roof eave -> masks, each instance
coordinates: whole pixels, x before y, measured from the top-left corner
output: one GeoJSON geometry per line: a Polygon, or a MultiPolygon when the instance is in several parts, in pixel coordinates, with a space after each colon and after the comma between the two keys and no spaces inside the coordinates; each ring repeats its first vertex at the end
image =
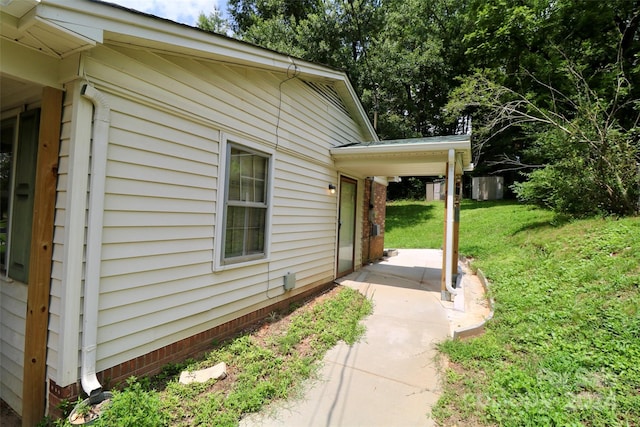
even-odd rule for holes
{"type": "Polygon", "coordinates": [[[448,154],[452,149],[455,153],[456,161],[456,173],[462,174],[473,169],[470,137],[453,136],[455,137],[435,137],[365,143],[335,147],[330,150],[337,168],[361,176],[417,176],[440,175],[445,174],[448,154]]]}
{"type": "Polygon", "coordinates": [[[347,75],[344,71],[296,58],[223,35],[211,33],[194,27],[98,0],[44,0],[35,6],[38,18],[66,27],[71,27],[74,32],[100,43],[134,43],[145,48],[156,49],[218,61],[231,63],[274,72],[288,73],[295,65],[298,77],[333,83],[349,109],[354,119],[362,129],[364,139],[378,140],[377,135],[347,75]]]}
{"type": "Polygon", "coordinates": [[[375,155],[386,154],[409,153],[427,153],[435,151],[442,151],[452,149],[459,151],[465,151],[469,149],[470,141],[459,141],[449,142],[438,142],[416,143],[401,145],[376,145],[336,147],[331,148],[331,154],[337,156],[345,156],[365,154],[375,155]]]}

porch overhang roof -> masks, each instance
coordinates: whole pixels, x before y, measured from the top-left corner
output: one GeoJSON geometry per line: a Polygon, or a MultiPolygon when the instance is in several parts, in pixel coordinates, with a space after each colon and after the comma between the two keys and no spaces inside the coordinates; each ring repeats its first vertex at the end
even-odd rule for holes
{"type": "Polygon", "coordinates": [[[340,170],[360,176],[445,176],[449,150],[453,149],[455,153],[456,165],[456,175],[473,169],[470,135],[445,136],[354,143],[333,147],[330,152],[336,166],[340,170]]]}

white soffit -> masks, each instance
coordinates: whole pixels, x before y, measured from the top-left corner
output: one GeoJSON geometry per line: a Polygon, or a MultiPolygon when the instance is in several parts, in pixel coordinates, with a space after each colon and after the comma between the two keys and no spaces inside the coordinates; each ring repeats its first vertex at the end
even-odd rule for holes
{"type": "Polygon", "coordinates": [[[95,46],[97,42],[102,42],[102,31],[89,25],[77,24],[50,6],[37,2],[27,2],[34,6],[28,10],[26,6],[19,8],[11,8],[16,3],[21,3],[25,0],[19,0],[1,8],[0,17],[0,34],[4,40],[9,40],[32,50],[55,58],[62,59],[76,52],[95,46]]]}

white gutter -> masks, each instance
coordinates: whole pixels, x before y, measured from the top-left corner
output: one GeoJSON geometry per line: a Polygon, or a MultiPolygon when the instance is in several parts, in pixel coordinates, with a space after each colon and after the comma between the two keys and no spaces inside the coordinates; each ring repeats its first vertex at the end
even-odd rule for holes
{"type": "Polygon", "coordinates": [[[102,387],[97,378],[96,371],[97,338],[100,283],[100,275],[105,188],[108,138],[110,123],[110,109],[102,94],[93,87],[88,85],[83,85],[81,95],[93,102],[95,110],[93,121],[91,164],[91,180],[88,222],[84,295],[82,344],[81,381],[83,389],[89,396],[92,403],[102,401],[102,387]]]}
{"type": "Polygon", "coordinates": [[[454,217],[455,168],[455,151],[452,147],[448,153],[447,186],[447,215],[446,220],[447,224],[445,242],[446,249],[445,264],[445,284],[448,292],[453,295],[457,294],[458,290],[452,287],[452,271],[451,267],[453,260],[453,239],[454,217]]]}
{"type": "Polygon", "coordinates": [[[431,153],[453,149],[462,151],[469,150],[469,139],[464,140],[452,141],[416,142],[418,143],[379,145],[360,145],[351,147],[347,146],[341,147],[330,147],[331,154],[335,156],[360,155],[366,154],[375,155],[406,153],[412,154],[421,153],[431,153]]]}
{"type": "MultiPolygon", "coordinates": [[[[204,58],[244,64],[271,71],[287,72],[290,66],[290,56],[223,35],[210,33],[190,26],[106,2],[91,2],[75,0],[49,1],[39,4],[37,11],[37,17],[67,29],[72,29],[75,34],[100,43],[104,33],[114,33],[124,37],[123,43],[130,43],[129,37],[136,39],[136,44],[157,49],[158,43],[163,44],[162,50],[181,54],[190,53],[204,58]]],[[[347,79],[344,71],[296,58],[296,64],[303,68],[301,76],[326,79],[333,81],[347,79]]]]}

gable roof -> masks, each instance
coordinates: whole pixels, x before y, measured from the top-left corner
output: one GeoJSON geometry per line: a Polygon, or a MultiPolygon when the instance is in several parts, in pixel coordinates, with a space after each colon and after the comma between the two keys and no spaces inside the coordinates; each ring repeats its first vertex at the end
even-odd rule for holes
{"type": "MultiPolygon", "coordinates": [[[[332,86],[352,117],[371,139],[377,140],[377,136],[357,95],[344,71],[296,58],[222,35],[209,32],[113,4],[95,0],[20,0],[11,2],[0,8],[0,29],[2,36],[2,56],[13,54],[11,58],[24,56],[34,70],[34,75],[25,77],[44,85],[61,88],[62,82],[51,70],[56,70],[59,61],[103,43],[138,46],[152,50],[229,63],[272,72],[287,73],[294,67],[297,76],[304,80],[332,86]],[[26,48],[21,55],[14,55],[17,47],[26,48]],[[48,70],[39,74],[34,69],[48,70]],[[32,64],[42,64],[36,68],[32,64]]],[[[5,67],[8,61],[3,61],[2,72],[17,78],[26,76],[11,73],[11,66],[5,67]]],[[[15,70],[21,64],[14,64],[15,70]]]]}

